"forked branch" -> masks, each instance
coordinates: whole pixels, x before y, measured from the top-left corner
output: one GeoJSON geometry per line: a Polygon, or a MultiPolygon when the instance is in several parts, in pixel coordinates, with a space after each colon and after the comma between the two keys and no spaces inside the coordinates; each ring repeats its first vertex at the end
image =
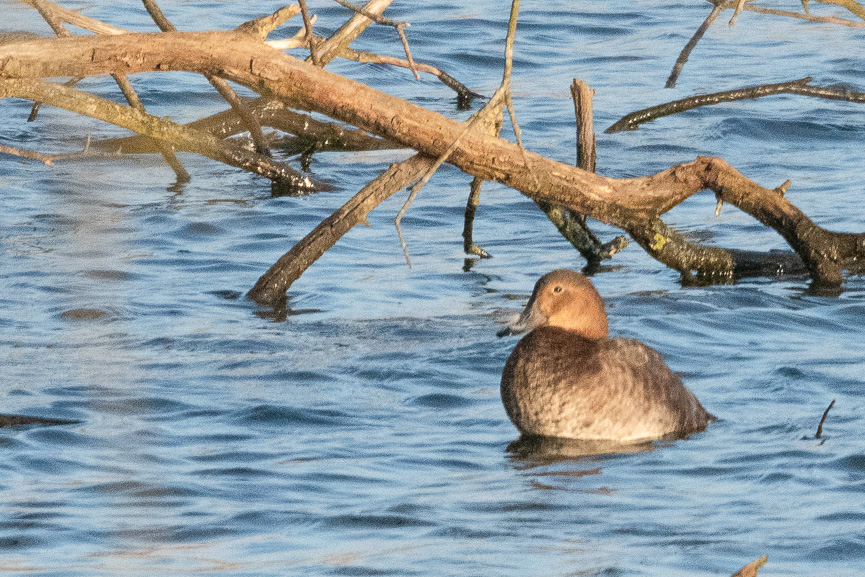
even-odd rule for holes
{"type": "MultiPolygon", "coordinates": [[[[182,70],[193,72],[217,71],[228,79],[279,98],[300,109],[313,110],[438,159],[454,145],[447,161],[474,177],[501,182],[534,199],[569,208],[630,232],[654,256],[684,273],[708,271],[714,274],[737,275],[737,262],[720,258],[704,269],[702,262],[687,261],[687,269],[672,251],[672,236],[662,229],[646,235],[660,216],[697,192],[709,188],[720,199],[743,210],[776,231],[788,242],[817,283],[840,284],[843,269],[857,270],[865,256],[865,235],[822,230],[775,189],[765,188],[746,178],[719,158],[704,158],[672,167],[655,175],[626,179],[607,178],[522,150],[515,144],[474,129],[466,133],[462,123],[264,47],[260,39],[235,32],[171,33],[17,41],[0,46],[0,95],[53,98],[32,88],[45,83],[33,79],[49,77],[182,70]]],[[[143,133],[160,138],[161,125],[146,126],[149,120],[135,115],[143,133]]],[[[788,262],[770,253],[764,253],[764,262],[788,262]]]]}

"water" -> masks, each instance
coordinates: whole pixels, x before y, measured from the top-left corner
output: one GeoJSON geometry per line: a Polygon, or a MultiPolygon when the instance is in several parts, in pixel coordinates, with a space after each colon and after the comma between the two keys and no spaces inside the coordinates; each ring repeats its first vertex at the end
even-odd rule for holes
{"type": "MultiPolygon", "coordinates": [[[[764,575],[865,575],[865,446],[862,441],[865,283],[854,276],[836,298],[808,294],[806,278],[748,280],[729,286],[682,288],[676,275],[631,246],[594,279],[609,305],[612,331],[655,345],[719,421],[702,434],[641,453],[574,457],[557,450],[506,451],[517,436],[498,399],[499,374],[515,339],[495,339],[495,332],[525,301],[535,279],[550,269],[583,264],[529,200],[498,184],[485,185],[475,230],[477,242],[495,256],[463,272],[461,222],[469,178],[445,166],[422,192],[402,223],[414,267],[407,268],[391,221],[406,196],[396,194],[312,267],[289,291],[291,309],[312,311],[276,323],[240,296],[290,246],[404,152],[316,155],[312,167],[339,190],[303,198],[270,198],[268,183],[192,155],[181,155],[193,179],[180,196],[168,191],[174,177],[157,157],[60,163],[53,167],[0,157],[0,343],[2,412],[81,420],[76,426],[0,429],[0,569],[11,574],[49,575],[182,574],[205,572],[238,575],[726,575],[763,554],[771,556],[764,575]],[[813,434],[830,400],[837,399],[819,440],[813,434]]],[[[661,88],[680,49],[709,11],[705,2],[595,2],[525,4],[516,47],[514,95],[525,142],[532,150],[571,163],[575,152],[569,81],[578,76],[594,87],[600,173],[619,177],[648,174],[702,154],[719,155],[764,186],[794,180],[788,196],[819,223],[835,230],[865,231],[861,201],[863,118],[862,106],[783,96],[698,110],[645,125],[636,132],[605,136],[601,131],[626,112],[695,93],[813,75],[819,84],[848,83],[861,90],[861,30],[744,14],[732,30],[719,21],[691,57],[675,90],[661,88]]],[[[478,92],[491,95],[499,79],[507,6],[489,2],[394,5],[392,17],[407,20],[415,58],[437,64],[478,92]]],[[[117,130],[47,108],[37,123],[26,124],[27,103],[3,100],[0,104],[0,141],[47,151],[76,151],[87,138],[119,134],[117,130]]],[[[672,212],[668,222],[719,245],[761,249],[784,248],[782,239],[729,206],[714,219],[714,196],[703,192],[672,212]]],[[[206,84],[192,75],[146,76],[135,80],[153,111],[184,121],[222,108],[206,84]]],[[[417,84],[406,71],[334,62],[330,68],[459,119],[452,92],[428,78],[417,84]]],[[[181,29],[226,28],[279,7],[276,3],[165,3],[162,7],[181,29]]],[[[152,29],[137,2],[86,6],[86,14],[139,30],[152,29]]],[[[22,5],[4,1],[2,28],[48,32],[22,5]]],[[[399,55],[392,29],[370,29],[356,46],[399,55]]],[[[338,27],[345,10],[315,1],[323,33],[338,27]]],[[[112,95],[110,82],[95,78],[87,88],[112,95]]],[[[823,13],[842,14],[841,8],[812,6],[823,13]]],[[[597,224],[604,240],[618,232],[597,224]]]]}

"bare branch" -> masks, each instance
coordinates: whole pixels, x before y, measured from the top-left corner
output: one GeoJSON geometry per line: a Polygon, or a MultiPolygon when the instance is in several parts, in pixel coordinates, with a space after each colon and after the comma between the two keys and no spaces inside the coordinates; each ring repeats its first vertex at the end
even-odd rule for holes
{"type": "MultiPolygon", "coordinates": [[[[36,8],[58,37],[68,37],[73,36],[63,25],[56,9],[57,5],[51,2],[40,0],[28,0],[36,8]]],[[[175,173],[178,183],[184,183],[190,181],[190,176],[170,146],[163,142],[156,141],[155,145],[167,163],[175,173]]],[[[113,73],[112,76],[129,104],[141,112],[146,112],[145,108],[126,75],[119,73],[113,73]]],[[[27,121],[34,121],[41,103],[35,102],[27,121]]],[[[74,78],[66,83],[67,86],[74,86],[81,78],[74,78]]]]}
{"type": "MultiPolygon", "coordinates": [[[[239,97],[223,78],[205,72],[205,77],[242,120],[255,144],[256,150],[259,154],[266,155],[270,154],[268,147],[261,128],[254,116],[248,111],[239,97]]],[[[174,32],[177,30],[164,15],[155,0],[142,0],[145,7],[158,27],[164,32],[174,32]]]]}
{"type": "Polygon", "coordinates": [[[789,94],[854,102],[865,102],[865,93],[855,91],[846,86],[840,85],[822,87],[810,85],[811,77],[774,84],[767,84],[690,97],[651,107],[627,114],[608,128],[605,132],[612,133],[637,129],[640,124],[666,116],[709,105],[781,94],[789,94]]]}
{"type": "Polygon", "coordinates": [[[57,84],[37,80],[19,79],[0,80],[0,97],[18,97],[41,101],[51,105],[118,125],[144,135],[169,142],[180,149],[191,151],[283,183],[303,194],[329,188],[281,163],[274,162],[270,158],[248,151],[243,147],[229,141],[222,141],[208,134],[182,127],[174,123],[122,105],[57,84]]]}
{"type": "Polygon", "coordinates": [[[403,189],[429,169],[434,159],[421,155],[416,155],[407,160],[393,165],[385,172],[364,187],[342,207],[327,218],[275,263],[258,281],[246,296],[262,305],[275,306],[285,299],[285,291],[310,265],[330,248],[352,227],[365,221],[369,212],[396,192],[403,189]]]}
{"type": "MultiPolygon", "coordinates": [[[[726,203],[734,205],[782,235],[803,262],[815,283],[839,285],[844,270],[858,270],[865,258],[865,234],[840,233],[822,229],[783,196],[744,177],[722,159],[701,157],[650,176],[624,179],[606,178],[520,149],[517,145],[473,129],[463,134],[465,125],[419,106],[297,60],[275,50],[261,50],[261,41],[235,32],[171,33],[27,40],[1,45],[0,78],[11,79],[0,83],[1,96],[25,96],[26,78],[102,74],[121,71],[126,73],[181,70],[200,72],[213,69],[217,62],[221,74],[238,83],[269,92],[300,109],[313,110],[437,158],[449,152],[448,161],[471,176],[500,182],[530,197],[574,210],[637,235],[664,213],[706,187],[726,203]]],[[[670,244],[661,230],[657,237],[642,240],[640,244],[653,245],[655,258],[675,260],[664,248],[670,244]]],[[[146,126],[142,117],[131,128],[152,136],[162,137],[154,126],[146,126]]],[[[774,259],[774,253],[766,254],[767,261],[774,259]]],[[[101,115],[81,110],[97,118],[101,115]]]]}
{"type": "Polygon", "coordinates": [[[56,155],[50,155],[28,150],[2,145],[0,145],[0,153],[16,156],[33,160],[37,160],[44,163],[45,165],[52,166],[56,159],[56,155]]]}
{"type": "MultiPolygon", "coordinates": [[[[809,13],[807,7],[807,2],[803,2],[805,9],[805,13],[766,8],[746,4],[742,10],[752,12],[787,17],[816,22],[833,24],[851,27],[865,27],[865,22],[861,22],[837,17],[816,16],[809,13]]],[[[735,7],[735,0],[707,0],[716,5],[723,5],[724,9],[735,7]]]]}
{"type": "Polygon", "coordinates": [[[366,8],[359,7],[345,0],[333,0],[343,6],[349,8],[359,14],[371,19],[378,24],[394,27],[399,35],[401,41],[406,55],[406,59],[417,80],[421,79],[415,67],[404,29],[410,26],[410,23],[393,20],[367,10],[366,8]]]}
{"type": "Polygon", "coordinates": [[[264,41],[271,32],[284,23],[298,14],[301,10],[298,5],[289,5],[278,10],[272,14],[249,21],[242,24],[236,28],[237,32],[252,34],[257,36],[264,41]]]}
{"type": "Polygon", "coordinates": [[[697,30],[683,49],[678,57],[670,74],[666,82],[666,88],[672,88],[674,87],[681,72],[691,53],[699,41],[724,8],[722,4],[715,4],[712,10],[701,25],[697,30]]]}
{"type": "Polygon", "coordinates": [[[310,52],[310,58],[314,65],[321,66],[315,46],[316,42],[313,30],[313,22],[309,15],[305,0],[298,0],[303,18],[305,33],[305,38],[306,44],[310,52]]]}

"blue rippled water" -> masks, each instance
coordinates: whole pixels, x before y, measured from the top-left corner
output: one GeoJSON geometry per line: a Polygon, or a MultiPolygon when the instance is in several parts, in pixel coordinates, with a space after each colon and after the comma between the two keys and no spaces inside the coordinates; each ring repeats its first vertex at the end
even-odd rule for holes
{"type": "MultiPolygon", "coordinates": [[[[865,444],[863,438],[865,283],[850,277],[837,297],[811,294],[806,278],[760,279],[713,287],[682,287],[676,275],[632,245],[594,278],[608,302],[612,331],[656,346],[719,421],[688,440],[653,444],[627,455],[558,443],[520,444],[498,398],[500,371],[515,340],[495,338],[496,330],[525,303],[536,277],[552,269],[584,264],[530,201],[501,185],[485,184],[475,229],[476,241],[494,255],[464,271],[462,220],[469,178],[445,166],[421,193],[402,223],[413,267],[406,266],[392,220],[405,198],[401,193],[384,203],[291,286],[289,318],[277,322],[242,297],[275,260],[404,151],[316,155],[311,168],[338,190],[301,198],[272,198],[267,182],[196,156],[181,155],[193,180],[175,195],[172,172],[155,156],[41,164],[0,157],[0,412],[79,421],[69,426],[0,428],[0,571],[11,574],[77,576],[134,574],[329,575],[726,575],[765,553],[771,559],[760,575],[865,576],[865,444]],[[834,398],[821,440],[814,437],[820,415],[834,398]]],[[[514,102],[528,148],[573,163],[575,138],[569,84],[577,76],[594,87],[600,173],[618,177],[649,174],[700,155],[719,155],[762,185],[793,181],[787,196],[820,224],[838,230],[865,231],[861,200],[865,111],[860,105],[783,96],[700,109],[650,123],[633,132],[608,135],[601,131],[627,112],[692,94],[813,75],[820,84],[848,83],[861,91],[863,30],[745,13],[733,29],[719,19],[693,53],[675,90],[662,88],[678,52],[708,13],[707,2],[611,2],[523,4],[515,55],[514,102]]],[[[394,3],[391,17],[406,20],[414,58],[438,65],[482,94],[491,95],[500,79],[508,6],[487,2],[394,3]]],[[[27,102],[0,100],[0,143],[52,152],[80,150],[88,137],[114,136],[120,131],[46,107],[36,123],[26,123],[27,102]]],[[[670,213],[670,223],[706,242],[759,250],[786,248],[781,238],[729,206],[715,219],[713,195],[701,193],[670,213]]],[[[224,107],[205,82],[191,75],[147,75],[134,80],[149,108],[178,120],[190,120],[224,107]]],[[[329,68],[458,119],[466,117],[450,91],[435,81],[374,65],[334,62],[329,68]]],[[[161,7],[180,29],[228,28],[278,8],[277,2],[166,2],[161,7]]],[[[138,2],[63,4],[120,26],[153,30],[138,2]]],[[[2,0],[0,29],[51,33],[25,5],[2,0]]],[[[371,28],[355,46],[396,55],[402,50],[391,28],[371,28]]],[[[333,3],[309,2],[323,35],[338,28],[347,11],[333,3]]],[[[107,96],[115,93],[108,79],[92,79],[84,86],[107,96]]],[[[811,5],[820,14],[845,15],[842,8],[811,5]]],[[[596,224],[605,240],[618,231],[596,224]]],[[[772,3],[795,11],[797,2],[772,3]]]]}

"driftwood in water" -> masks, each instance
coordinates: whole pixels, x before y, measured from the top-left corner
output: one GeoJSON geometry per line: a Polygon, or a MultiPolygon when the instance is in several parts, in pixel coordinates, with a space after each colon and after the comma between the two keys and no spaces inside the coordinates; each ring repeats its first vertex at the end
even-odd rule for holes
{"type": "Polygon", "coordinates": [[[772,84],[767,84],[689,97],[629,113],[610,126],[605,132],[612,133],[637,129],[639,125],[662,117],[687,111],[698,107],[780,94],[789,94],[852,102],[865,103],[865,93],[857,91],[843,85],[834,85],[826,87],[814,86],[810,84],[812,77],[807,77],[797,80],[772,84]]]}
{"type": "MultiPolygon", "coordinates": [[[[0,45],[0,97],[27,97],[124,126],[150,138],[164,140],[176,147],[213,154],[204,143],[214,142],[226,162],[225,142],[204,132],[178,126],[133,109],[42,80],[46,78],[165,71],[187,71],[220,76],[282,101],[294,109],[318,112],[394,143],[417,151],[428,160],[448,155],[446,160],[473,177],[504,183],[533,199],[587,215],[627,231],[652,256],[685,275],[720,280],[748,274],[773,274],[803,266],[817,283],[839,285],[844,269],[858,269],[865,252],[865,235],[833,232],[820,228],[775,189],[761,187],[718,158],[702,157],[649,176],[624,179],[608,178],[525,151],[515,144],[476,129],[467,130],[464,124],[291,57],[267,46],[258,35],[237,30],[224,32],[174,32],[11,41],[0,45]],[[692,245],[662,223],[660,216],[702,189],[711,189],[720,201],[736,206],[780,233],[796,253],[745,252],[692,245]]],[[[252,295],[258,302],[271,303],[289,284],[291,275],[273,282],[263,281],[269,290],[254,290],[252,295]]]]}
{"type": "MultiPolygon", "coordinates": [[[[709,28],[723,10],[733,8],[735,12],[729,23],[732,27],[740,12],[745,11],[800,19],[824,23],[828,23],[851,27],[865,27],[865,22],[833,17],[823,17],[810,14],[808,8],[808,0],[801,0],[805,13],[757,7],[740,0],[707,0],[714,6],[709,14],[679,54],[665,85],[668,89],[674,87],[691,53],[709,28]]],[[[840,4],[861,18],[865,19],[865,10],[856,0],[814,0],[818,2],[840,4]]]]}

